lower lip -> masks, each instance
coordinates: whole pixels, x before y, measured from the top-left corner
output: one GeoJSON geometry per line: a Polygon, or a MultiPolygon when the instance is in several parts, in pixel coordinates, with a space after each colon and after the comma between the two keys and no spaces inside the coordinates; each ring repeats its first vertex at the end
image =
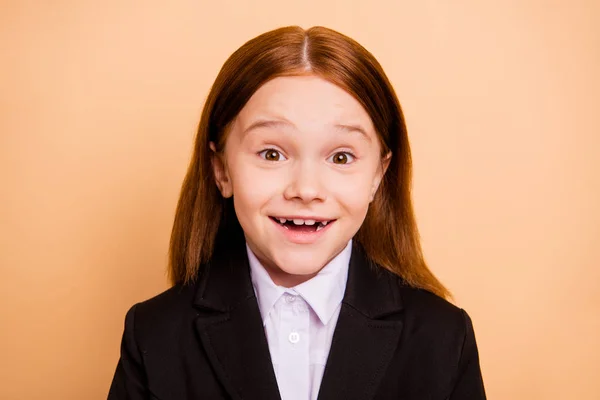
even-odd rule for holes
{"type": "Polygon", "coordinates": [[[294,230],[282,225],[271,218],[269,218],[279,231],[285,236],[287,240],[293,243],[300,244],[311,244],[317,241],[325,232],[329,230],[330,226],[334,224],[336,220],[330,222],[324,227],[317,231],[304,231],[294,230]]]}

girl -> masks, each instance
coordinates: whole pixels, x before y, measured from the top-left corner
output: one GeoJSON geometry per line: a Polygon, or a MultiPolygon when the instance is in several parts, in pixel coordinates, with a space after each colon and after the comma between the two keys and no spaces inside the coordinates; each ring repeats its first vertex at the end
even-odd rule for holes
{"type": "Polygon", "coordinates": [[[425,265],[420,245],[410,196],[411,158],[403,114],[392,86],[375,58],[355,41],[330,29],[287,27],[262,34],[243,45],[226,61],[210,92],[200,119],[193,157],[182,187],[171,238],[169,273],[174,286],[162,294],[133,306],[127,313],[120,357],[108,398],[177,400],[192,399],[328,400],[405,399],[485,399],[472,323],[467,313],[446,301],[450,294],[425,265]]]}

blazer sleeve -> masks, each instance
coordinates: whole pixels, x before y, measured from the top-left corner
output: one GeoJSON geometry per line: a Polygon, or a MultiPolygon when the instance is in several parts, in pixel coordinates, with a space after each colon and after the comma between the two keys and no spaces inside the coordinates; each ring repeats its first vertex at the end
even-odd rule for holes
{"type": "Polygon", "coordinates": [[[124,332],[122,337],[120,357],[108,395],[108,400],[146,400],[150,398],[147,388],[147,378],[145,372],[141,353],[136,342],[135,333],[135,316],[137,304],[130,308],[126,315],[125,320],[124,332]]]}
{"type": "Polygon", "coordinates": [[[451,394],[448,400],[485,400],[486,396],[480,367],[478,350],[475,338],[472,322],[468,314],[462,309],[465,326],[465,337],[459,363],[457,377],[451,394]]]}

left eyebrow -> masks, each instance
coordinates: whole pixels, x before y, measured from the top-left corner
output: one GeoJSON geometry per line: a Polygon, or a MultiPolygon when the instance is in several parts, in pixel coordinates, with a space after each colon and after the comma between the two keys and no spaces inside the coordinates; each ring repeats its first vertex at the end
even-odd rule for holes
{"type": "Polygon", "coordinates": [[[337,124],[333,126],[339,130],[341,130],[347,132],[357,132],[361,134],[371,143],[371,139],[364,128],[361,127],[363,126],[357,125],[337,124]]]}

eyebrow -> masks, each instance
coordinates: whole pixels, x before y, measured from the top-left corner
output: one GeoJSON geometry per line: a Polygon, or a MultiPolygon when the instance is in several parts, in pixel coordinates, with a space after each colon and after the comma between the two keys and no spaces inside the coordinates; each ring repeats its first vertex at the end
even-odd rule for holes
{"type": "Polygon", "coordinates": [[[358,125],[337,124],[333,126],[340,130],[348,132],[357,132],[363,135],[363,136],[367,141],[371,142],[371,139],[364,128],[362,126],[358,125]]]}
{"type": "Polygon", "coordinates": [[[285,126],[296,128],[293,123],[284,118],[278,118],[273,120],[265,119],[260,119],[250,124],[243,132],[244,136],[253,130],[260,128],[275,128],[285,126]]]}
{"type": "MultiPolygon", "coordinates": [[[[252,123],[243,131],[243,135],[247,134],[251,131],[260,128],[276,128],[284,126],[289,127],[296,128],[296,126],[290,121],[284,118],[278,118],[276,119],[260,119],[252,123]]],[[[349,133],[353,132],[357,132],[361,134],[367,141],[371,142],[371,139],[367,133],[367,132],[362,126],[355,124],[335,124],[334,127],[339,130],[344,131],[349,133]]]]}

